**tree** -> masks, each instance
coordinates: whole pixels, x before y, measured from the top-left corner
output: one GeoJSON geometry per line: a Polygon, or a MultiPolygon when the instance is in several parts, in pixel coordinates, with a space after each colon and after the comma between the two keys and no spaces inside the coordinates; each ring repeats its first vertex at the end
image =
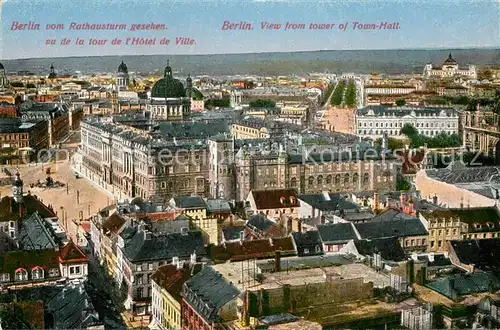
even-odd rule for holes
{"type": "Polygon", "coordinates": [[[345,98],[345,103],[348,107],[352,107],[356,105],[356,86],[354,82],[352,81],[350,81],[346,91],[345,98]]]}
{"type": "Polygon", "coordinates": [[[262,99],[256,99],[258,100],[253,100],[249,102],[249,106],[252,108],[274,108],[276,105],[275,101],[262,99]]]}
{"type": "Polygon", "coordinates": [[[399,100],[395,100],[397,101],[395,102],[397,106],[400,106],[398,107],[406,105],[406,101],[403,99],[397,99],[399,100]]]}
{"type": "Polygon", "coordinates": [[[331,104],[335,106],[339,106],[342,103],[345,86],[345,81],[342,81],[338,83],[337,86],[334,91],[331,100],[331,104]]]}
{"type": "Polygon", "coordinates": [[[396,189],[398,190],[402,190],[406,191],[410,189],[411,188],[411,184],[408,181],[402,174],[398,173],[397,175],[396,182],[396,189]]]}

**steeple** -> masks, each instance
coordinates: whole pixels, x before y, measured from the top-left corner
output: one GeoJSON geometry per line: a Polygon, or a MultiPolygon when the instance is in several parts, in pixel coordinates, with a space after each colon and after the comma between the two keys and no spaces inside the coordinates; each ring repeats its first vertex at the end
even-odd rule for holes
{"type": "Polygon", "coordinates": [[[20,177],[20,173],[18,172],[17,171],[13,185],[12,190],[13,197],[16,202],[19,203],[21,202],[23,195],[23,182],[20,177]]]}
{"type": "Polygon", "coordinates": [[[172,69],[169,64],[169,60],[167,58],[167,66],[165,67],[164,74],[165,79],[167,76],[170,77],[172,76],[172,69]]]}
{"type": "Polygon", "coordinates": [[[188,77],[186,79],[186,93],[187,97],[191,98],[192,94],[192,80],[190,76],[190,73],[188,73],[188,77]]]}

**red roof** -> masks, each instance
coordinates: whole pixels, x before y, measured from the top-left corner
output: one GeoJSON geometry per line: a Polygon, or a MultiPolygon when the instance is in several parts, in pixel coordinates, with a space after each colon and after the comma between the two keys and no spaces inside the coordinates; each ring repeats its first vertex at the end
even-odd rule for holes
{"type": "Polygon", "coordinates": [[[151,279],[155,281],[161,288],[166,290],[175,300],[179,302],[182,300],[181,293],[183,284],[199,271],[202,267],[202,264],[198,263],[192,265],[188,262],[184,263],[182,268],[178,269],[176,265],[171,264],[160,267],[152,276],[151,279]]]}
{"type": "Polygon", "coordinates": [[[87,257],[73,242],[69,242],[67,245],[62,248],[59,252],[59,262],[62,264],[81,263],[85,263],[89,262],[87,257]]]}
{"type": "Polygon", "coordinates": [[[88,223],[84,223],[80,224],[81,228],[87,233],[90,233],[90,223],[86,222],[88,223]]]}
{"type": "Polygon", "coordinates": [[[281,251],[283,255],[295,255],[296,253],[294,245],[291,237],[282,237],[284,238],[260,239],[240,242],[228,243],[212,248],[211,254],[213,259],[219,261],[231,260],[232,261],[239,261],[253,259],[261,259],[274,257],[276,251],[281,251]]]}

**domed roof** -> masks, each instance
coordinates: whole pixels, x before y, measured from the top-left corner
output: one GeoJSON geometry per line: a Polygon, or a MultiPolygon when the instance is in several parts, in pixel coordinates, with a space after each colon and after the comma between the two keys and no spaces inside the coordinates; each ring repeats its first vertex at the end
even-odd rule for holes
{"type": "Polygon", "coordinates": [[[156,82],[152,88],[151,93],[151,97],[156,98],[175,98],[186,97],[186,92],[184,86],[180,80],[173,78],[172,73],[172,68],[167,64],[164,73],[164,77],[156,82]]]}
{"type": "Polygon", "coordinates": [[[196,88],[192,88],[192,92],[191,97],[195,100],[202,100],[204,99],[204,95],[196,88]]]}
{"type": "Polygon", "coordinates": [[[51,64],[50,68],[50,72],[48,76],[48,79],[55,79],[57,76],[55,72],[53,64],[51,64]]]}
{"type": "Polygon", "coordinates": [[[450,53],[448,58],[445,60],[444,64],[455,64],[457,63],[455,59],[453,59],[451,53],[450,53]]]}
{"type": "Polygon", "coordinates": [[[128,68],[124,62],[123,59],[122,61],[118,68],[118,73],[128,73],[128,68]]]}

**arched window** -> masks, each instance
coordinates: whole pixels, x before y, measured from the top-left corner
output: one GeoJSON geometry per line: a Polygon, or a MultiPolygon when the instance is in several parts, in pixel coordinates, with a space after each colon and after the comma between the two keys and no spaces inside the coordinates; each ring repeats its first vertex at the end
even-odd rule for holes
{"type": "Polygon", "coordinates": [[[15,272],[15,280],[18,281],[24,281],[28,280],[28,275],[27,271],[23,268],[18,268],[15,272]]]}
{"type": "Polygon", "coordinates": [[[350,177],[348,173],[347,172],[344,176],[344,184],[348,184],[350,180],[350,177]]]}
{"type": "Polygon", "coordinates": [[[326,178],[326,184],[331,184],[332,182],[332,175],[328,175],[326,178]]]}
{"type": "Polygon", "coordinates": [[[335,177],[335,184],[338,184],[336,185],[340,184],[341,180],[341,178],[340,174],[337,174],[335,177]]]}
{"type": "Polygon", "coordinates": [[[308,182],[309,186],[315,185],[314,184],[314,177],[312,176],[310,176],[308,180],[308,182]]]}
{"type": "Polygon", "coordinates": [[[357,183],[359,179],[359,175],[356,173],[354,173],[353,176],[353,183],[357,183]]]}
{"type": "Polygon", "coordinates": [[[290,182],[290,186],[292,187],[296,187],[297,185],[297,181],[295,177],[293,177],[290,182]]]}
{"type": "Polygon", "coordinates": [[[44,277],[44,271],[41,267],[37,266],[35,266],[32,270],[32,279],[43,279],[44,277]]]}
{"type": "Polygon", "coordinates": [[[190,180],[188,177],[186,180],[185,178],[184,184],[185,188],[188,188],[190,185],[190,180]]]}
{"type": "Polygon", "coordinates": [[[321,175],[317,177],[317,183],[318,185],[322,185],[323,183],[323,178],[321,175]]]}
{"type": "Polygon", "coordinates": [[[366,172],[363,176],[363,184],[368,184],[369,182],[369,174],[367,173],[366,172]]]}

